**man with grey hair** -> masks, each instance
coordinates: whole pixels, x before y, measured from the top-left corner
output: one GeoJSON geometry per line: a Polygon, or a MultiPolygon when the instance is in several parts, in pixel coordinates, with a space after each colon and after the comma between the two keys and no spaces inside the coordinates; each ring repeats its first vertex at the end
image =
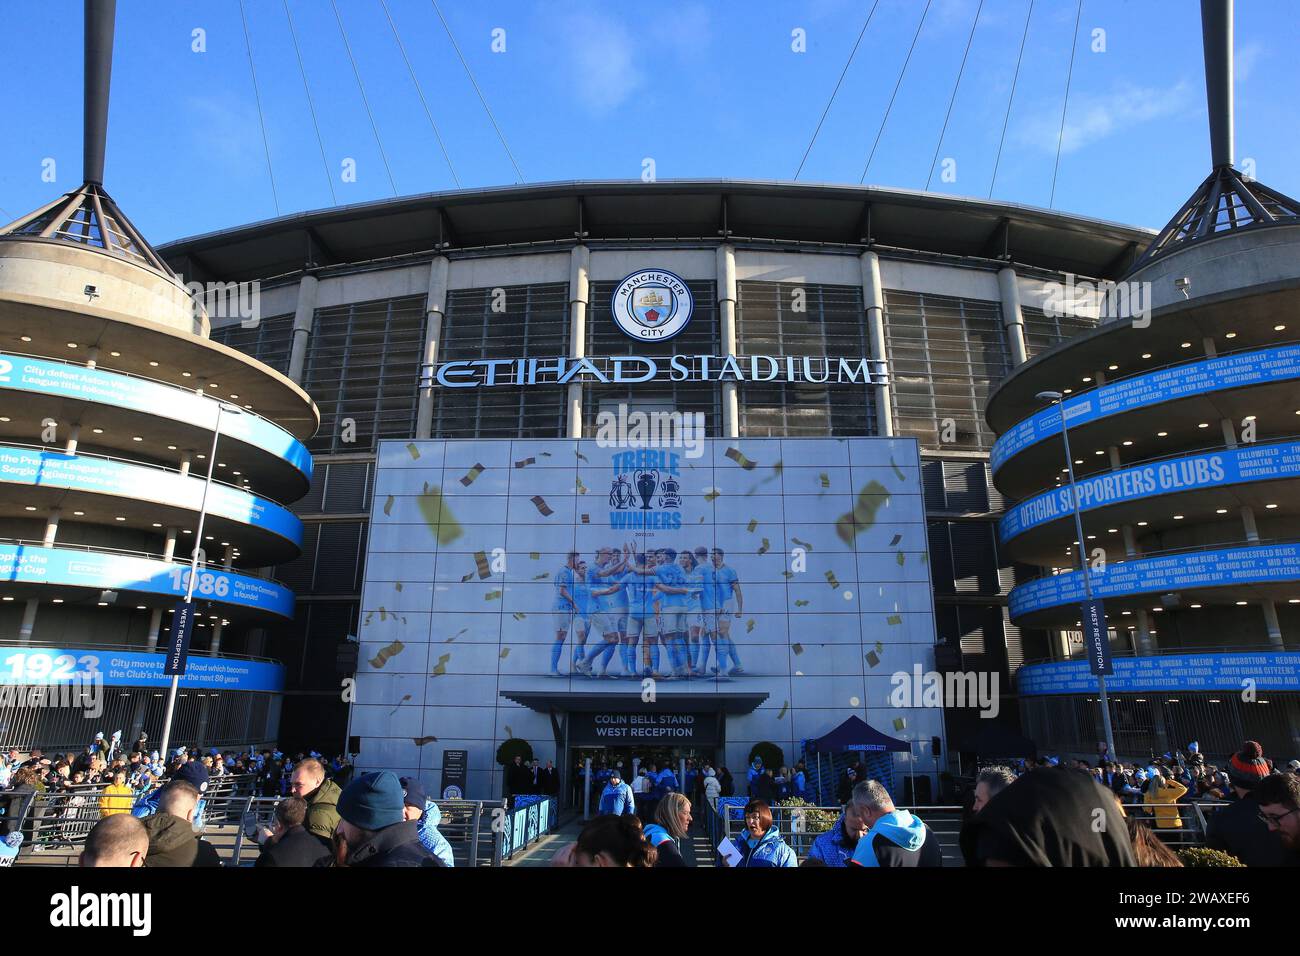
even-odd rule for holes
{"type": "Polygon", "coordinates": [[[978,773],[975,789],[975,798],[972,807],[972,813],[978,813],[993,797],[1015,781],[1016,777],[1011,768],[1001,765],[993,765],[983,769],[978,773]]]}
{"type": "Polygon", "coordinates": [[[855,785],[850,800],[865,829],[855,848],[851,864],[864,867],[942,867],[942,852],[936,837],[926,824],[908,811],[896,808],[887,789],[877,780],[868,780],[855,785]]]}

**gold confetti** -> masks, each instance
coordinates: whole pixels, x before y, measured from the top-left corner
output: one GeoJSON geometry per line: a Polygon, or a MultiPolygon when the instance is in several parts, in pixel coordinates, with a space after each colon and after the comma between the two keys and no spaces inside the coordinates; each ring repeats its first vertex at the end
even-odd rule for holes
{"type": "Polygon", "coordinates": [[[874,668],[880,663],[880,657],[873,651],[867,653],[865,657],[869,667],[874,668]]]}
{"type": "Polygon", "coordinates": [[[432,671],[432,676],[441,676],[445,674],[447,669],[447,664],[451,655],[448,653],[440,656],[432,671]]]}
{"type": "Polygon", "coordinates": [[[392,495],[388,495],[382,510],[385,516],[391,516],[391,510],[395,502],[395,497],[392,495]]]}
{"type": "Polygon", "coordinates": [[[480,579],[485,579],[491,576],[491,572],[484,550],[474,553],[474,558],[480,579]]]}
{"type": "Polygon", "coordinates": [[[395,590],[399,592],[403,591],[403,583],[399,581],[394,583],[395,590]]]}
{"type": "Polygon", "coordinates": [[[902,621],[901,615],[895,614],[887,616],[887,625],[901,625],[902,621]]]}
{"type": "Polygon", "coordinates": [[[583,513],[580,517],[582,524],[590,524],[590,517],[588,513],[583,513]]]}
{"type": "Polygon", "coordinates": [[[789,700],[784,701],[784,702],[777,719],[781,721],[787,713],[789,709],[789,700]]]}
{"type": "Polygon", "coordinates": [[[701,524],[705,522],[705,518],[704,516],[700,516],[699,521],[698,523],[702,523],[701,524]]]}
{"type": "Polygon", "coordinates": [[[374,612],[367,612],[366,616],[363,622],[363,626],[369,626],[372,620],[374,612]]]}
{"type": "Polygon", "coordinates": [[[530,552],[529,555],[531,560],[540,560],[540,552],[530,552]]]}
{"type": "Polygon", "coordinates": [[[376,656],[369,661],[370,665],[376,669],[382,669],[389,660],[399,654],[405,649],[405,645],[400,641],[394,641],[389,645],[380,649],[376,656]]]}
{"type": "Polygon", "coordinates": [[[407,701],[411,700],[412,695],[406,693],[399,702],[399,703],[390,713],[390,717],[400,708],[401,704],[407,701]]]}
{"type": "Polygon", "coordinates": [[[757,519],[751,519],[747,526],[747,531],[751,533],[757,528],[758,524],[757,519]]]}
{"type": "Polygon", "coordinates": [[[424,482],[422,495],[416,500],[427,525],[434,530],[438,543],[444,547],[458,540],[463,535],[463,529],[451,514],[449,506],[444,500],[440,488],[430,486],[424,482]]]}
{"type": "Polygon", "coordinates": [[[542,457],[552,457],[551,453],[549,452],[544,451],[540,453],[542,457]]]}
{"type": "Polygon", "coordinates": [[[890,461],[890,465],[893,469],[896,476],[900,482],[906,481],[906,477],[900,468],[894,461],[893,457],[891,455],[890,461]]]}
{"type": "Polygon", "coordinates": [[[761,555],[767,552],[770,548],[770,542],[768,538],[763,538],[762,541],[761,547],[758,549],[757,554],[761,555]]]}
{"type": "Polygon", "coordinates": [[[503,591],[501,590],[488,591],[484,596],[484,601],[490,601],[501,598],[503,591]]]}
{"type": "Polygon", "coordinates": [[[520,621],[524,620],[527,616],[525,612],[515,612],[511,615],[515,620],[520,621]]]}
{"type": "Polygon", "coordinates": [[[579,475],[576,479],[576,485],[579,494],[586,494],[588,491],[588,489],[583,482],[579,475]]]}
{"type": "Polygon", "coordinates": [[[893,726],[896,731],[902,731],[906,729],[907,723],[905,718],[900,717],[893,720],[893,726]]]}
{"type": "Polygon", "coordinates": [[[788,570],[782,572],[784,576],[787,580],[794,578],[795,572],[788,570]]]}
{"type": "Polygon", "coordinates": [[[412,442],[407,445],[406,447],[413,460],[417,460],[422,456],[416,444],[412,442]]]}
{"type": "Polygon", "coordinates": [[[747,620],[746,625],[746,633],[752,632],[756,624],[755,620],[751,618],[747,620]]]}
{"type": "Polygon", "coordinates": [[[532,457],[513,462],[513,464],[515,469],[520,469],[536,463],[536,459],[532,457]]]}
{"type": "Polygon", "coordinates": [[[847,544],[852,545],[857,534],[868,529],[874,524],[877,510],[889,499],[890,495],[883,485],[873,480],[859,492],[853,511],[841,516],[836,523],[837,535],[847,544]]]}
{"type": "Polygon", "coordinates": [[[802,645],[798,643],[795,643],[791,645],[792,652],[797,655],[800,655],[805,651],[802,645]]]}
{"type": "Polygon", "coordinates": [[[549,517],[554,513],[545,500],[541,495],[535,495],[530,499],[541,515],[549,517]]]}
{"type": "Polygon", "coordinates": [[[840,584],[837,579],[836,576],[832,570],[825,571],[825,576],[828,582],[833,589],[839,588],[840,584]]]}
{"type": "Polygon", "coordinates": [[[733,447],[729,447],[725,453],[726,457],[732,460],[736,463],[744,470],[752,470],[756,467],[757,463],[746,456],[737,448],[733,447]]]}
{"type": "Polygon", "coordinates": [[[485,468],[481,463],[476,463],[463,477],[459,479],[460,483],[467,488],[470,485],[484,472],[485,468]]]}
{"type": "Polygon", "coordinates": [[[822,471],[818,477],[822,488],[826,489],[830,488],[831,483],[828,473],[822,471]]]}
{"type": "Polygon", "coordinates": [[[792,536],[791,540],[797,545],[803,548],[807,551],[813,551],[813,546],[809,543],[792,536]]]}
{"type": "Polygon", "coordinates": [[[575,451],[576,457],[580,460],[589,463],[589,459],[580,452],[575,451]]]}
{"type": "Polygon", "coordinates": [[[795,607],[802,607],[806,606],[811,602],[805,599],[803,600],[795,600],[795,607]]]}
{"type": "Polygon", "coordinates": [[[896,533],[893,537],[890,542],[890,546],[893,547],[898,545],[902,538],[901,533],[896,533]]]}
{"type": "Polygon", "coordinates": [[[511,649],[507,646],[502,648],[499,654],[499,659],[504,659],[508,657],[511,649]]]}
{"type": "Polygon", "coordinates": [[[546,579],[550,577],[550,572],[543,572],[533,576],[532,580],[536,581],[546,579]]]}
{"type": "Polygon", "coordinates": [[[906,558],[905,552],[899,551],[896,554],[896,561],[899,566],[904,566],[906,558]]]}
{"type": "Polygon", "coordinates": [[[385,607],[381,606],[378,610],[379,610],[380,618],[381,622],[386,620],[388,615],[385,607]]]}
{"type": "Polygon", "coordinates": [[[465,575],[461,578],[462,583],[467,583],[475,577],[475,572],[471,571],[465,575]]]}
{"type": "Polygon", "coordinates": [[[703,495],[703,500],[707,502],[711,502],[720,496],[721,492],[716,489],[711,489],[703,495]]]}
{"type": "Polygon", "coordinates": [[[504,729],[508,739],[514,737],[513,731],[509,725],[504,725],[504,729]]]}
{"type": "Polygon", "coordinates": [[[424,737],[412,738],[417,747],[422,747],[432,742],[436,742],[439,739],[435,736],[426,736],[424,737]]]}

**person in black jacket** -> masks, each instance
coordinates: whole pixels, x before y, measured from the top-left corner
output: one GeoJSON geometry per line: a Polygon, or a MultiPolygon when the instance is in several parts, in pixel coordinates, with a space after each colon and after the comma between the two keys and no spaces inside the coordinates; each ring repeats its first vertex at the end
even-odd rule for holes
{"type": "Polygon", "coordinates": [[[1254,794],[1255,789],[1269,774],[1269,768],[1264,758],[1260,744],[1254,741],[1245,741],[1241,750],[1228,759],[1227,768],[1230,785],[1237,798],[1233,803],[1210,816],[1206,830],[1206,847],[1231,854],[1248,867],[1284,866],[1286,854],[1282,845],[1260,818],[1260,805],[1254,794]]]}
{"type": "Polygon", "coordinates": [[[398,777],[390,771],[369,772],[358,777],[343,790],[338,799],[339,823],[334,836],[334,865],[354,867],[445,867],[444,863],[424,847],[419,838],[418,821],[405,819],[405,796],[398,777]]]}
{"type": "Polygon", "coordinates": [[[1292,867],[1300,866],[1300,774],[1294,772],[1272,774],[1260,784],[1255,795],[1261,807],[1261,818],[1283,847],[1285,854],[1283,865],[1292,867]]]}
{"type": "Polygon", "coordinates": [[[304,827],[308,809],[306,801],[298,797],[288,797],[277,804],[274,815],[275,821],[272,833],[255,863],[256,867],[313,867],[331,858],[331,851],[304,827]]]}

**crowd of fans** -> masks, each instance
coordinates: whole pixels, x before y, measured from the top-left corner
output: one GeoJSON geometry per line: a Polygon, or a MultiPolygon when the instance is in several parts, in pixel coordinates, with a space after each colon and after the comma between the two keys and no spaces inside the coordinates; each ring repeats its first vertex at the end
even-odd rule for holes
{"type": "MultiPolygon", "coordinates": [[[[262,846],[256,866],[453,866],[451,847],[438,830],[442,814],[417,780],[382,771],[353,776],[347,758],[251,750],[237,755],[179,749],[164,762],[143,736],[129,750],[120,749],[120,734],[98,736],[81,754],[0,753],[0,786],[10,797],[43,791],[97,803],[99,819],[86,839],[80,862],[86,866],[196,867],[221,865],[216,850],[200,836],[206,796],[214,782],[231,775],[252,774],[257,794],[277,799],[271,826],[251,825],[244,835],[262,846]]],[[[1050,757],[982,768],[960,834],[960,852],[972,866],[1179,866],[1179,859],[1157,833],[1181,828],[1193,801],[1210,801],[1205,843],[1248,866],[1300,866],[1300,761],[1276,768],[1255,741],[1247,741],[1220,766],[1206,762],[1195,743],[1141,765],[1103,759],[1096,765],[1050,757]]],[[[716,848],[723,864],[740,868],[793,867],[942,867],[940,841],[916,813],[896,807],[887,788],[856,765],[845,772],[839,791],[842,809],[833,825],[815,838],[802,864],[774,821],[773,806],[782,799],[808,796],[804,766],[766,770],[757,758],[745,774],[748,793],[741,831],[716,848]]],[[[701,805],[717,811],[720,798],[732,796],[736,787],[728,770],[688,761],[682,781],[668,760],[651,759],[626,771],[622,764],[577,768],[577,787],[588,786],[595,816],[553,862],[566,866],[682,867],[690,864],[682,846],[701,805]]],[[[517,759],[506,771],[509,793],[553,793],[559,788],[555,768],[517,759]]]]}

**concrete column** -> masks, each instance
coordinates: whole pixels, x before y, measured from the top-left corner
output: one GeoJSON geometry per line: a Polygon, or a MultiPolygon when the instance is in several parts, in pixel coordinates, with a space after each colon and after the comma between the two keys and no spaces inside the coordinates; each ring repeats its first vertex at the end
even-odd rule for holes
{"type": "MultiPolygon", "coordinates": [[[[445,314],[449,269],[449,260],[444,256],[437,256],[431,261],[426,300],[426,326],[423,353],[423,362],[426,370],[431,372],[433,366],[437,363],[443,319],[445,314]]],[[[434,392],[432,384],[426,388],[420,388],[415,439],[428,439],[432,437],[433,401],[434,392]]]]}
{"type": "MultiPolygon", "coordinates": [[[[722,350],[724,357],[737,355],[736,310],[737,294],[734,245],[723,243],[718,247],[716,255],[716,279],[722,350]]],[[[733,438],[739,437],[739,414],[737,382],[725,380],[722,384],[722,437],[733,438]]]]}
{"type": "MultiPolygon", "coordinates": [[[[883,289],[881,280],[878,254],[868,251],[860,255],[861,280],[871,359],[877,367],[888,371],[888,354],[886,345],[883,289]]],[[[876,391],[877,433],[881,436],[892,436],[894,432],[892,412],[892,396],[889,385],[878,386],[876,391]]]]}
{"type": "MultiPolygon", "coordinates": [[[[161,625],[163,612],[162,608],[154,608],[151,612],[146,648],[146,652],[152,652],[156,649],[160,639],[161,625]]],[[[177,527],[168,527],[165,532],[165,541],[163,553],[163,560],[170,563],[174,558],[176,544],[179,531],[177,527]]],[[[183,457],[183,473],[187,473],[189,466],[189,455],[183,457]]]]}
{"type": "Polygon", "coordinates": [[[1028,358],[1024,332],[1024,325],[1016,273],[1012,267],[1006,267],[998,271],[998,279],[1002,311],[1002,320],[1013,365],[1018,366],[1026,362],[1028,358]]]}
{"type": "Polygon", "coordinates": [[[1274,602],[1266,599],[1262,604],[1269,642],[1274,650],[1284,650],[1284,644],[1274,602]]]}
{"type": "Polygon", "coordinates": [[[298,295],[293,324],[291,350],[288,377],[296,383],[301,384],[304,371],[308,343],[312,329],[317,298],[318,279],[313,275],[304,273],[300,280],[298,295]]]}
{"type": "Polygon", "coordinates": [[[1238,447],[1238,442],[1235,429],[1233,423],[1230,419],[1225,418],[1221,420],[1221,430],[1226,448],[1234,449],[1238,447]]]}
{"type": "Polygon", "coordinates": [[[31,641],[39,604],[38,600],[33,598],[26,601],[19,631],[19,643],[28,645],[31,641]]]}
{"type": "Polygon", "coordinates": [[[1241,506],[1240,513],[1247,541],[1252,544],[1258,544],[1260,540],[1255,517],[1253,510],[1250,506],[1241,506]]]}
{"type": "Polygon", "coordinates": [[[1213,337],[1203,337],[1202,344],[1204,352],[1207,357],[1217,357],[1217,347],[1213,337]]]}
{"type": "Polygon", "coordinates": [[[1135,634],[1135,650],[1138,656],[1148,656],[1154,653],[1155,645],[1151,635],[1149,612],[1145,609],[1140,609],[1136,612],[1137,620],[1137,628],[1135,634]]]}
{"type": "MultiPolygon", "coordinates": [[[[570,326],[569,359],[585,358],[586,318],[589,296],[590,250],[584,245],[578,244],[571,250],[569,286],[569,310],[570,326]]],[[[582,383],[575,381],[567,386],[566,436],[570,438],[581,438],[583,433],[582,408],[582,383]]]]}
{"type": "Polygon", "coordinates": [[[99,351],[99,346],[92,346],[87,349],[86,362],[85,364],[88,369],[93,369],[97,367],[97,362],[99,351]]]}
{"type": "Polygon", "coordinates": [[[68,439],[65,445],[65,454],[71,455],[75,454],[78,444],[81,424],[73,424],[70,429],[68,439]]]}
{"type": "Polygon", "coordinates": [[[61,510],[57,508],[53,508],[49,514],[43,537],[43,545],[46,547],[51,547],[55,544],[59,522],[61,515],[61,510]]]}
{"type": "Polygon", "coordinates": [[[1138,557],[1139,553],[1137,548],[1134,529],[1132,525],[1126,524],[1122,526],[1122,532],[1126,558],[1131,559],[1138,557]]]}
{"type": "Polygon", "coordinates": [[[155,651],[159,642],[162,616],[163,612],[161,608],[154,608],[151,612],[147,641],[145,651],[151,653],[155,651]]]}

